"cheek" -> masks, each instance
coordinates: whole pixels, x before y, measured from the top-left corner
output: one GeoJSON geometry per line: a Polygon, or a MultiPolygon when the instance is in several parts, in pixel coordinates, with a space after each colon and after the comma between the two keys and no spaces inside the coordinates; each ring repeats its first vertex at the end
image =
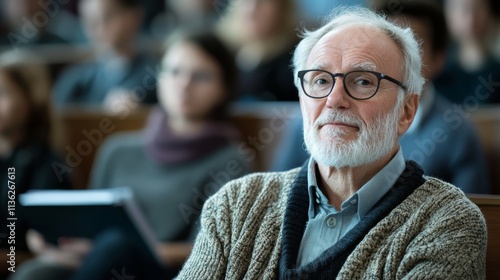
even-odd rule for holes
{"type": "Polygon", "coordinates": [[[159,85],[158,83],[159,89],[158,96],[160,103],[165,110],[165,111],[170,112],[174,111],[177,109],[179,109],[179,105],[180,101],[179,94],[176,94],[175,90],[176,89],[172,87],[172,81],[165,78],[161,80],[160,79],[159,85]]]}
{"type": "Polygon", "coordinates": [[[10,97],[12,98],[2,98],[0,101],[0,126],[2,129],[8,127],[18,127],[22,126],[26,123],[28,115],[28,105],[20,98],[10,97]]]}
{"type": "Polygon", "coordinates": [[[320,115],[324,107],[324,101],[322,100],[315,100],[308,97],[304,97],[303,95],[300,95],[299,100],[300,98],[300,105],[302,113],[303,118],[305,122],[304,124],[305,126],[307,125],[312,126],[315,121],[320,115]]]}
{"type": "Polygon", "coordinates": [[[196,104],[197,109],[203,114],[209,113],[215,107],[222,102],[224,94],[223,95],[224,89],[220,83],[212,83],[204,85],[200,85],[193,89],[192,101],[196,104]]]}

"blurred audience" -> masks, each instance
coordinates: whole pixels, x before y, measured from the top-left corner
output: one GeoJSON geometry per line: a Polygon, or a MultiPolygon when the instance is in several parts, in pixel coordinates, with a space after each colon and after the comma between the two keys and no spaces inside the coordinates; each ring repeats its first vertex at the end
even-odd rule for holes
{"type": "Polygon", "coordinates": [[[290,66],[293,50],[297,41],[296,33],[297,19],[297,14],[294,0],[235,0],[229,7],[227,13],[221,21],[219,27],[221,34],[234,49],[236,53],[236,60],[240,75],[237,91],[239,100],[278,101],[287,101],[298,100],[298,92],[294,85],[292,72],[290,66]]]}
{"type": "Polygon", "coordinates": [[[90,187],[99,188],[130,186],[156,236],[162,243],[159,253],[164,259],[167,266],[161,267],[138,251],[123,233],[112,231],[104,233],[94,240],[90,250],[81,250],[87,246],[81,241],[73,259],[81,258],[81,264],[69,264],[63,260],[50,264],[44,263],[42,257],[32,261],[15,274],[20,276],[16,279],[45,279],[58,280],[72,273],[73,269],[79,268],[71,279],[108,280],[114,276],[110,273],[114,268],[118,271],[125,267],[128,275],[132,275],[137,279],[167,279],[176,273],[175,268],[179,268],[190,253],[191,247],[198,230],[197,223],[202,205],[207,197],[216,192],[224,183],[248,172],[247,162],[232,144],[239,139],[239,133],[229,122],[226,108],[233,96],[235,68],[231,54],[214,35],[203,33],[190,33],[176,36],[169,43],[169,47],[161,63],[162,69],[159,79],[159,106],[152,111],[144,131],[113,136],[102,146],[96,159],[90,187]],[[53,273],[61,273],[58,279],[53,273]],[[42,272],[50,267],[51,272],[42,272]]]}
{"type": "Polygon", "coordinates": [[[46,11],[47,4],[51,1],[27,0],[0,0],[0,11],[4,20],[5,30],[1,30],[0,37],[0,47],[10,47],[15,49],[43,44],[63,44],[68,42],[62,38],[46,29],[52,18],[46,11]]]}
{"type": "MultiPolygon", "coordinates": [[[[50,85],[48,73],[44,66],[38,63],[33,54],[12,51],[4,53],[0,56],[0,180],[0,204],[3,208],[0,213],[0,217],[3,221],[7,220],[8,195],[15,194],[16,201],[20,194],[32,189],[71,188],[70,179],[64,176],[58,177],[52,168],[52,163],[59,159],[49,145],[49,139],[51,123],[48,100],[50,92],[50,85]],[[14,181],[14,193],[9,193],[9,185],[8,180],[14,181]],[[10,178],[9,173],[13,174],[14,178],[10,178]]],[[[20,255],[22,251],[27,249],[24,237],[27,229],[23,221],[22,212],[16,211],[16,251],[20,255]]],[[[10,245],[6,242],[7,228],[3,226],[0,232],[0,249],[2,256],[6,255],[5,251],[10,245]]]]}
{"type": "MultiPolygon", "coordinates": [[[[408,131],[399,141],[406,159],[415,161],[422,166],[426,174],[451,183],[468,193],[491,193],[490,178],[484,154],[478,137],[470,121],[464,118],[454,110],[453,104],[440,95],[434,87],[432,79],[438,75],[444,67],[449,36],[447,30],[442,8],[431,0],[409,0],[400,2],[401,9],[391,10],[389,5],[379,1],[377,10],[386,14],[398,24],[411,27],[420,41],[423,54],[423,75],[426,80],[420,100],[420,104],[414,120],[408,131]]],[[[309,157],[303,145],[302,121],[300,117],[290,124],[289,130],[284,137],[283,143],[276,154],[273,169],[277,171],[287,170],[301,165],[309,157]]]]}
{"type": "Polygon", "coordinates": [[[438,91],[453,102],[460,104],[469,104],[473,107],[480,103],[500,103],[500,88],[497,84],[500,80],[500,63],[493,55],[491,45],[494,23],[491,0],[444,0],[445,15],[453,42],[449,51],[445,68],[441,75],[436,78],[435,85],[438,91]]]}
{"type": "Polygon", "coordinates": [[[102,105],[112,110],[118,110],[124,107],[131,108],[140,103],[154,103],[156,99],[156,74],[154,58],[140,51],[137,39],[143,19],[143,11],[140,0],[80,0],[80,12],[86,32],[96,51],[96,60],[87,63],[76,65],[63,72],[57,80],[53,94],[53,101],[59,107],[72,104],[83,105],[102,105]]]}

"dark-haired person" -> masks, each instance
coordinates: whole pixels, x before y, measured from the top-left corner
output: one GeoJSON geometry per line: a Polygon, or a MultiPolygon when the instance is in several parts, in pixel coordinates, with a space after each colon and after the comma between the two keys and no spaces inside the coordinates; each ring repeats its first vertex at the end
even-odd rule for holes
{"type": "MultiPolygon", "coordinates": [[[[8,202],[12,196],[16,197],[30,189],[71,188],[70,180],[65,176],[58,178],[51,166],[58,158],[49,145],[50,121],[48,101],[50,93],[50,82],[47,70],[42,64],[37,63],[35,58],[31,55],[23,52],[16,53],[14,51],[5,53],[0,56],[0,192],[0,204],[2,208],[0,212],[1,221],[7,221],[8,213],[8,202]]],[[[20,258],[21,252],[27,250],[25,238],[27,228],[19,211],[15,213],[17,218],[15,233],[15,244],[8,243],[7,238],[10,234],[4,226],[0,229],[0,251],[3,257],[9,252],[5,250],[14,244],[20,258]]]]}
{"type": "Polygon", "coordinates": [[[111,109],[120,109],[120,106],[131,106],[141,103],[154,103],[156,99],[155,62],[153,58],[142,52],[138,43],[138,36],[142,24],[143,12],[140,1],[136,0],[82,0],[79,4],[82,23],[96,53],[95,61],[75,65],[66,70],[58,77],[54,89],[53,101],[59,108],[69,105],[89,105],[98,106],[103,105],[111,109]]]}
{"type": "Polygon", "coordinates": [[[238,132],[228,122],[227,107],[234,94],[234,63],[230,54],[215,36],[202,33],[191,33],[173,37],[161,63],[162,71],[159,77],[159,105],[152,111],[144,131],[117,135],[106,141],[97,156],[90,184],[90,188],[103,188],[125,186],[131,187],[142,209],[158,240],[163,243],[158,253],[165,258],[165,267],[160,267],[152,260],[141,255],[122,233],[110,230],[94,240],[90,251],[72,279],[108,280],[114,277],[113,271],[120,273],[126,267],[126,273],[140,279],[165,279],[176,274],[175,269],[180,267],[189,254],[197,231],[197,223],[204,200],[229,180],[245,174],[248,170],[246,161],[233,144],[239,139],[238,132]]]}
{"type": "Polygon", "coordinates": [[[49,30],[49,25],[52,23],[53,17],[49,15],[46,9],[53,9],[51,5],[47,5],[49,1],[41,2],[37,0],[2,0],[0,3],[0,48],[15,50],[22,48],[31,47],[41,45],[68,44],[67,40],[49,30]]]}
{"type": "Polygon", "coordinates": [[[444,10],[450,33],[453,42],[450,47],[445,66],[441,74],[435,80],[436,89],[447,98],[453,102],[462,105],[475,104],[500,103],[500,88],[497,84],[500,80],[500,60],[494,57],[494,52],[491,48],[491,38],[495,25],[493,11],[493,1],[489,0],[444,0],[444,10]]]}
{"type": "Polygon", "coordinates": [[[484,153],[477,135],[471,122],[467,119],[460,116],[450,121],[449,113],[453,111],[453,104],[444,97],[436,90],[432,81],[440,74],[445,64],[448,44],[448,35],[445,17],[441,8],[438,4],[430,0],[421,0],[417,1],[401,1],[402,9],[396,13],[392,13],[387,7],[380,6],[379,10],[387,14],[390,19],[403,26],[408,26],[412,28],[416,36],[421,42],[423,64],[422,73],[426,81],[421,95],[419,107],[414,120],[407,132],[400,140],[405,158],[417,161],[428,174],[454,184],[465,192],[486,194],[491,193],[490,178],[484,153]]]}
{"type": "Polygon", "coordinates": [[[292,52],[297,40],[296,32],[297,20],[297,12],[294,0],[236,0],[228,7],[227,12],[221,20],[219,27],[220,34],[234,48],[236,55],[236,61],[239,72],[237,91],[239,100],[246,101],[297,101],[297,91],[294,85],[289,65],[292,56],[292,52]]]}

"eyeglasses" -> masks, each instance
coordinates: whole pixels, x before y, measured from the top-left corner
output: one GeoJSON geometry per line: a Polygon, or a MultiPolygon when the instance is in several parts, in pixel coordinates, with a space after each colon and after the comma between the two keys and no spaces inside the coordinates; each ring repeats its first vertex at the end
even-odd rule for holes
{"type": "Polygon", "coordinates": [[[186,69],[182,69],[177,67],[165,67],[160,70],[160,75],[167,76],[171,78],[177,78],[187,76],[194,82],[202,83],[211,82],[216,79],[215,75],[209,71],[207,70],[197,70],[191,71],[186,69]]]}
{"type": "Polygon", "coordinates": [[[389,76],[373,71],[351,71],[347,73],[332,73],[324,70],[315,69],[307,70],[298,71],[298,78],[300,79],[302,88],[306,95],[312,98],[318,99],[326,97],[330,94],[335,84],[335,77],[343,77],[343,86],[349,96],[354,99],[359,100],[366,100],[372,98],[377,92],[379,88],[381,79],[385,79],[397,85],[406,90],[406,87],[399,81],[389,76]]]}

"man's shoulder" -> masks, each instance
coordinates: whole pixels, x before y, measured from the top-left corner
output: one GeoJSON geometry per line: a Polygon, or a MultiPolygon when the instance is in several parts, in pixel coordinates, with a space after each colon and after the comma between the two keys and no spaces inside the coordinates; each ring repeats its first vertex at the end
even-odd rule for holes
{"type": "Polygon", "coordinates": [[[421,206],[427,207],[433,211],[435,215],[440,215],[447,216],[451,215],[464,217],[467,216],[475,219],[479,219],[478,222],[484,224],[484,220],[480,210],[476,205],[467,198],[464,192],[457,187],[449,183],[434,177],[425,176],[426,182],[414,192],[413,197],[421,206]]]}
{"type": "Polygon", "coordinates": [[[211,199],[214,200],[218,200],[223,199],[232,201],[229,203],[240,203],[244,201],[257,203],[259,201],[265,204],[268,203],[275,203],[279,201],[285,201],[291,186],[300,169],[299,167],[291,170],[282,172],[259,172],[250,174],[231,181],[221,188],[211,199]]]}
{"type": "Polygon", "coordinates": [[[231,192],[242,192],[248,194],[252,192],[263,192],[272,190],[287,191],[284,189],[289,189],[300,169],[301,168],[297,168],[286,171],[280,172],[258,172],[250,174],[234,180],[230,182],[222,189],[231,192]]]}

